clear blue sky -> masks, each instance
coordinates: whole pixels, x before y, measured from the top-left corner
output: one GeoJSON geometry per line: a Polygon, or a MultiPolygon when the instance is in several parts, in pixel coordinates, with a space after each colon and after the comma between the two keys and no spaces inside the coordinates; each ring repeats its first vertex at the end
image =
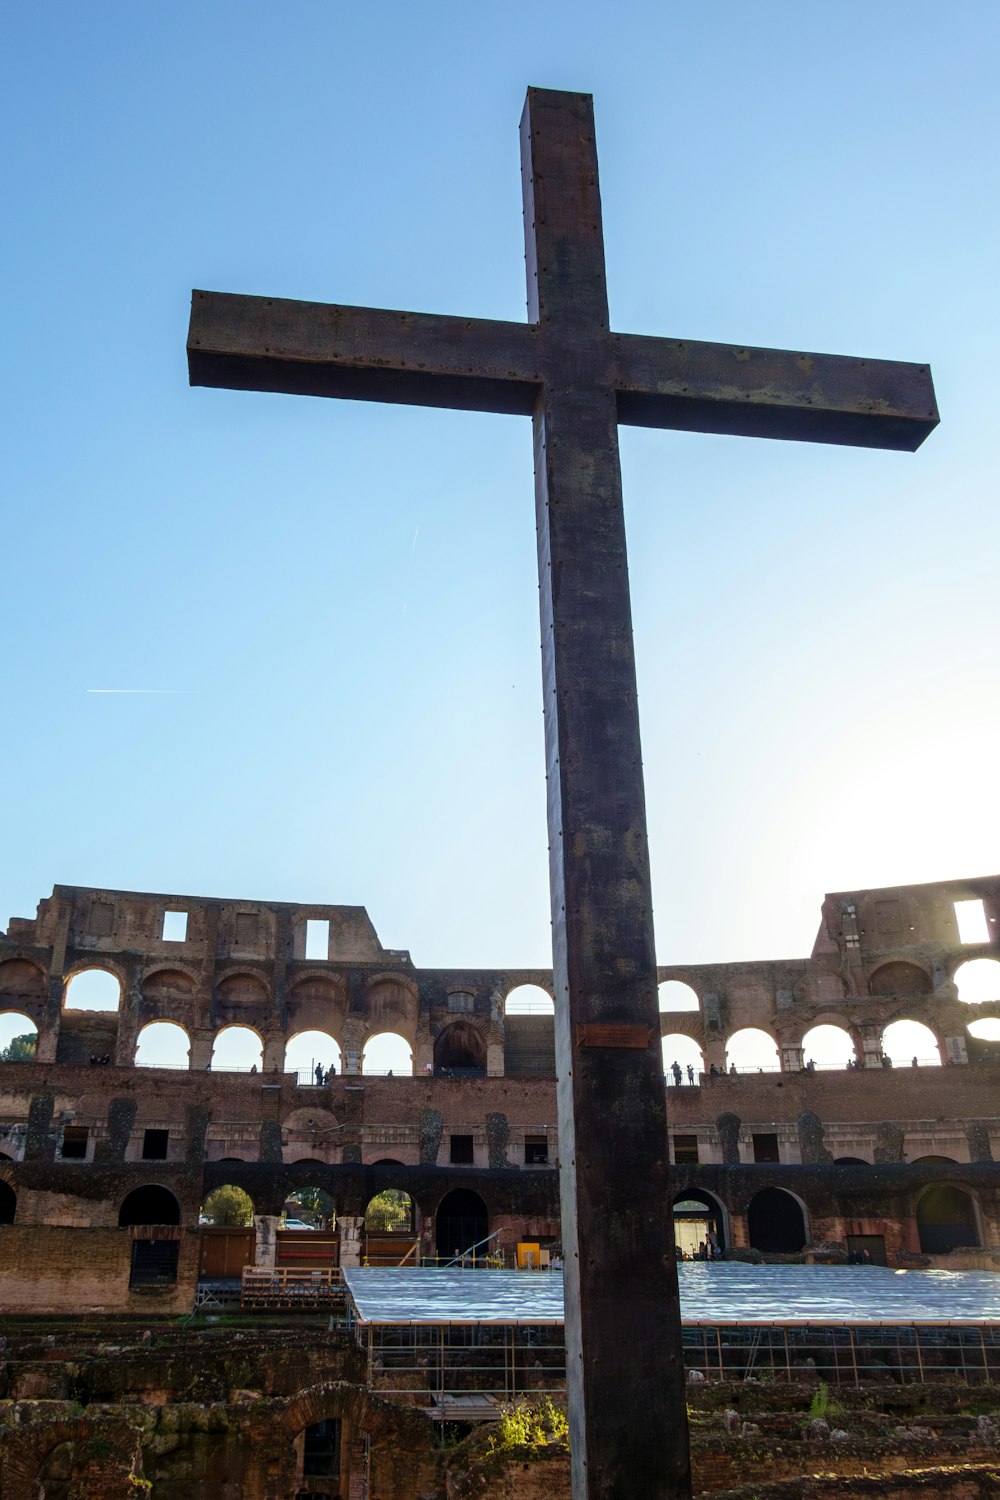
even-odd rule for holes
{"type": "Polygon", "coordinates": [[[55,881],[197,894],[366,904],[382,938],[426,965],[547,964],[549,935],[530,424],[519,419],[188,389],[183,351],[191,287],[508,318],[525,316],[517,123],[527,83],[595,93],[613,324],[621,330],[932,362],[944,421],[917,456],[624,430],[623,454],[660,961],[787,956],[809,951],[824,890],[988,873],[1000,865],[996,450],[998,7],[991,3],[624,3],[229,3],[9,0],[2,22],[4,153],[3,767],[0,917],[30,914],[55,881]]]}

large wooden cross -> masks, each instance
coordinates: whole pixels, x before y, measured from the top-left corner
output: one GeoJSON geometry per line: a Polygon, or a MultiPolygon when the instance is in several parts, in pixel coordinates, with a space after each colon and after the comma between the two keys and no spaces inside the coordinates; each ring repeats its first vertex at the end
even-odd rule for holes
{"type": "Polygon", "coordinates": [[[188,348],[191,384],[520,414],[533,417],[546,745],[568,1375],[574,1497],[676,1500],[691,1493],[644,803],[617,428],[618,423],[914,451],[938,421],[931,379],[926,366],[614,333],[610,331],[592,101],[587,95],[530,88],[520,126],[529,321],[524,324],[195,291],[188,348]]]}

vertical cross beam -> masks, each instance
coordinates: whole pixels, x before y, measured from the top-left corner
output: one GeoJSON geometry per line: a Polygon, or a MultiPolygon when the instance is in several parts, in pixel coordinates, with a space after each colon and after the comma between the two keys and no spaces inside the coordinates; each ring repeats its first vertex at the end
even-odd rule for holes
{"type": "Polygon", "coordinates": [[[609,369],[608,311],[592,104],[588,97],[531,90],[521,122],[529,321],[539,323],[547,370],[534,409],[535,482],[544,695],[567,1351],[574,1500],[677,1500],[691,1494],[678,1290],[674,1250],[645,811],[614,385],[609,369]],[[637,1382],[637,1362],[655,1348],[655,1379],[637,1382]]]}

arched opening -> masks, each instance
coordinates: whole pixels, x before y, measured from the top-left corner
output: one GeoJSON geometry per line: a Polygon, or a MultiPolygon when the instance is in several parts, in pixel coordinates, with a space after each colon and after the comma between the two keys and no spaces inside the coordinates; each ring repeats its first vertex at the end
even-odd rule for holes
{"type": "Polygon", "coordinates": [[[188,1069],[190,1060],[190,1039],[185,1029],[175,1022],[158,1021],[145,1025],[138,1034],[134,1060],[137,1067],[176,1069],[188,1069]]]}
{"type": "Polygon", "coordinates": [[[870,1165],[864,1159],[851,1156],[845,1156],[834,1159],[834,1165],[870,1165]]]}
{"type": "Polygon", "coordinates": [[[0,1180],[0,1225],[12,1225],[15,1219],[17,1196],[13,1188],[6,1182],[0,1180]]]}
{"type": "Polygon", "coordinates": [[[704,1069],[704,1057],[695,1039],[683,1034],[675,1033],[664,1037],[661,1042],[664,1073],[669,1085],[697,1084],[699,1075],[704,1069]]]}
{"type": "Polygon", "coordinates": [[[893,1066],[912,1066],[915,1058],[917,1066],[941,1066],[941,1058],[936,1037],[929,1027],[922,1023],[910,1020],[898,1020],[886,1026],[882,1035],[882,1046],[883,1056],[889,1059],[893,1066]]]}
{"type": "Polygon", "coordinates": [[[469,1189],[455,1189],[446,1195],[438,1207],[435,1225],[435,1241],[438,1258],[447,1261],[471,1252],[474,1246],[478,1246],[477,1256],[485,1256],[489,1248],[483,1244],[489,1233],[489,1218],[486,1206],[478,1194],[469,1189]]]}
{"type": "Polygon", "coordinates": [[[917,965],[903,961],[895,961],[880,966],[870,977],[868,988],[871,996],[882,996],[897,995],[910,996],[930,994],[933,988],[931,979],[928,973],[917,965]]]}
{"type": "Polygon", "coordinates": [[[980,1240],[974,1203],[968,1194],[953,1186],[941,1184],[928,1187],[920,1196],[917,1203],[916,1215],[921,1251],[926,1254],[945,1254],[957,1248],[979,1246],[980,1240]]]}
{"type": "Polygon", "coordinates": [[[554,1015],[554,1003],[552,997],[538,985],[527,984],[516,987],[509,992],[504,1003],[504,1015],[554,1015]]]}
{"type": "Polygon", "coordinates": [[[95,1012],[117,1012],[120,1006],[121,994],[121,983],[117,976],[110,971],[99,967],[89,967],[74,973],[65,984],[63,995],[63,1009],[68,1010],[81,1010],[95,1012]]]}
{"type": "Polygon", "coordinates": [[[314,1029],[300,1032],[292,1037],[286,1046],[284,1071],[297,1073],[299,1085],[321,1085],[329,1079],[342,1073],[342,1055],[340,1046],[330,1034],[321,1030],[314,1029]]]}
{"type": "Polygon", "coordinates": [[[389,1188],[379,1192],[370,1199],[365,1211],[364,1224],[367,1233],[413,1232],[414,1224],[414,1211],[412,1199],[401,1189],[389,1188]]]}
{"type": "Polygon", "coordinates": [[[797,1199],[784,1190],[771,1187],[759,1191],[751,1201],[748,1210],[748,1233],[751,1247],[767,1253],[795,1253],[803,1249],[807,1239],[805,1216],[797,1199]]]}
{"type": "Polygon", "coordinates": [[[181,1223],[180,1206],[174,1194],[161,1185],[145,1185],[131,1191],[123,1201],[119,1214],[119,1228],[136,1225],[175,1226],[181,1223]]]}
{"type": "Polygon", "coordinates": [[[30,1062],[35,1060],[37,1046],[37,1026],[29,1017],[19,1012],[11,1011],[0,1014],[0,1062],[30,1062]]]}
{"type": "Polygon", "coordinates": [[[454,1077],[481,1077],[486,1075],[486,1044],[477,1029],[467,1021],[456,1021],[445,1027],[436,1038],[434,1050],[434,1069],[436,1074],[454,1077]]]}
{"type": "Polygon", "coordinates": [[[726,1063],[729,1071],[743,1072],[776,1071],[780,1068],[778,1050],[774,1038],[760,1028],[743,1028],[732,1034],[726,1044],[726,1063]]]}
{"type": "MultiPolygon", "coordinates": [[[[178,1235],[132,1237],[129,1287],[166,1287],[176,1284],[180,1244],[178,1235]]],[[[181,1221],[180,1206],[174,1194],[161,1185],[147,1184],[135,1189],[126,1196],[119,1211],[119,1227],[148,1226],[167,1228],[179,1226],[181,1221]]]]}
{"type": "Polygon", "coordinates": [[[249,1027],[233,1025],[221,1029],[214,1040],[211,1062],[212,1071],[224,1071],[259,1072],[263,1064],[263,1043],[260,1035],[249,1027]]]}
{"type": "Polygon", "coordinates": [[[715,1258],[726,1248],[724,1216],[720,1203],[706,1193],[691,1189],[680,1194],[673,1200],[673,1212],[675,1244],[685,1259],[700,1260],[715,1258]]]}
{"type": "Polygon", "coordinates": [[[953,977],[958,990],[958,999],[965,1003],[976,1004],[1000,1000],[1000,961],[987,958],[980,958],[963,963],[957,968],[953,977]]]}
{"type": "Polygon", "coordinates": [[[676,1011],[681,1012],[697,1012],[700,1007],[699,999],[695,991],[687,984],[677,980],[665,980],[658,985],[658,1006],[660,1012],[676,1011]]]}
{"type": "Polygon", "coordinates": [[[341,1450],[341,1420],[336,1418],[329,1418],[305,1427],[295,1439],[296,1475],[296,1493],[312,1500],[333,1500],[340,1492],[341,1450]]]}
{"type": "Polygon", "coordinates": [[[837,1025],[824,1023],[811,1028],[802,1038],[803,1057],[807,1063],[811,1062],[817,1067],[823,1069],[846,1069],[856,1062],[856,1053],[851,1037],[845,1029],[837,1025]]]}
{"type": "Polygon", "coordinates": [[[913,1158],[912,1165],[942,1165],[946,1164],[951,1165],[957,1164],[957,1159],[946,1156],[931,1154],[913,1158]]]}
{"type": "Polygon", "coordinates": [[[245,1190],[232,1184],[224,1184],[210,1192],[204,1200],[199,1218],[201,1224],[217,1227],[246,1228],[252,1226],[254,1217],[254,1203],[245,1190]]]}
{"type": "Polygon", "coordinates": [[[366,1041],[362,1057],[362,1073],[369,1076],[413,1076],[413,1058],[411,1046],[402,1035],[392,1032],[381,1032],[372,1036],[366,1041]]]}
{"type": "Polygon", "coordinates": [[[992,1017],[970,1023],[966,1028],[967,1032],[977,1040],[993,1042],[1000,1041],[1000,1019],[992,1017]]]}
{"type": "Polygon", "coordinates": [[[336,1228],[336,1210],[334,1200],[328,1192],[315,1186],[309,1185],[295,1188],[284,1200],[282,1228],[287,1230],[330,1231],[336,1228]]]}

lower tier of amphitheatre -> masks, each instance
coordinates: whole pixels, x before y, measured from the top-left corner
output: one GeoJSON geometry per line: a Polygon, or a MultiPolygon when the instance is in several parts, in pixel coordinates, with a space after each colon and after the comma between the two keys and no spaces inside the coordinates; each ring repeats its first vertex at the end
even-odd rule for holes
{"type": "MultiPolygon", "coordinates": [[[[0,1369],[0,1491],[6,1500],[115,1500],[148,1492],[155,1500],[361,1500],[462,1500],[486,1494],[512,1500],[570,1500],[569,1467],[564,1441],[543,1432],[526,1447],[504,1426],[442,1424],[369,1388],[363,1355],[348,1333],[332,1333],[312,1321],[275,1320],[252,1327],[222,1318],[152,1331],[140,1324],[7,1320],[0,1369]]],[[[688,1391],[695,1495],[738,1500],[837,1500],[847,1496],[899,1500],[948,1494],[958,1500],[985,1500],[1000,1493],[1000,1390],[978,1379],[883,1378],[831,1386],[807,1366],[785,1376],[692,1382],[688,1391]]]]}

